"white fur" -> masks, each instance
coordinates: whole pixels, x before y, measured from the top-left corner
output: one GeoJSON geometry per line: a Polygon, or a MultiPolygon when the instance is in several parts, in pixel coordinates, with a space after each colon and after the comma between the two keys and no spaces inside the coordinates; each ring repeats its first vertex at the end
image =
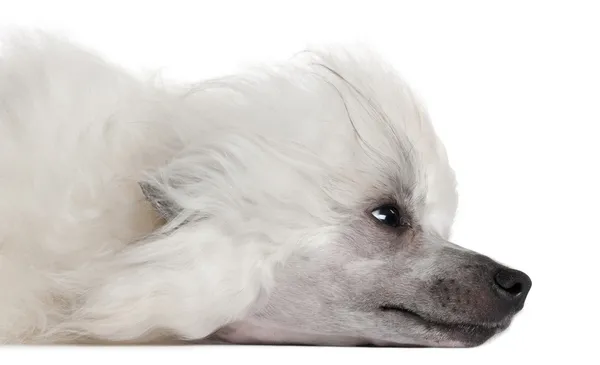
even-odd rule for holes
{"type": "Polygon", "coordinates": [[[414,149],[420,166],[417,187],[426,201],[420,215],[423,225],[447,238],[456,206],[453,175],[441,146],[425,113],[407,87],[376,57],[366,53],[348,53],[338,49],[303,54],[286,63],[192,86],[166,86],[151,80],[143,82],[77,46],[42,34],[12,36],[2,42],[0,61],[0,343],[92,341],[139,342],[165,338],[201,339],[227,324],[243,318],[266,298],[273,285],[273,269],[300,247],[326,245],[344,214],[327,209],[326,200],[342,202],[344,206],[354,206],[360,198],[351,192],[368,190],[373,182],[354,171],[370,171],[369,159],[356,157],[360,148],[347,118],[350,112],[363,138],[374,141],[381,154],[391,156],[395,147],[383,122],[375,120],[350,86],[314,62],[328,65],[376,102],[414,149]],[[179,204],[183,212],[166,227],[140,192],[139,181],[145,181],[165,189],[171,199],[179,204]],[[187,220],[192,222],[174,230],[175,226],[187,220]]]}

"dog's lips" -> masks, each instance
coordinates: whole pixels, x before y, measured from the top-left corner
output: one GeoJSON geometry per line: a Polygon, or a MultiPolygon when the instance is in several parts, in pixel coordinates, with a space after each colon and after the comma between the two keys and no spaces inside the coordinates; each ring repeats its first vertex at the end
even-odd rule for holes
{"type": "Polygon", "coordinates": [[[499,332],[507,328],[510,322],[509,318],[500,322],[453,322],[435,319],[407,308],[401,305],[382,305],[379,309],[386,312],[396,312],[417,322],[428,328],[434,328],[439,331],[451,334],[455,334],[463,338],[467,342],[481,343],[499,332]]]}

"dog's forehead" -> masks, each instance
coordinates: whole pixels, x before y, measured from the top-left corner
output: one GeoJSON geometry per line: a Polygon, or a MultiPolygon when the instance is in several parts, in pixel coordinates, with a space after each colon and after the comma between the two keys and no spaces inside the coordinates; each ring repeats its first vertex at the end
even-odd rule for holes
{"type": "Polygon", "coordinates": [[[366,159],[361,167],[366,180],[375,178],[379,184],[375,189],[390,189],[414,203],[422,202],[422,208],[420,212],[422,224],[447,237],[456,210],[457,198],[454,173],[449,164],[445,148],[436,133],[426,110],[421,102],[411,89],[396,72],[376,55],[366,50],[354,53],[339,49],[328,52],[319,52],[316,60],[311,63],[317,72],[325,78],[336,90],[346,113],[346,118],[352,122],[351,128],[360,138],[362,144],[348,144],[355,149],[359,147],[376,150],[375,158],[366,159]]]}

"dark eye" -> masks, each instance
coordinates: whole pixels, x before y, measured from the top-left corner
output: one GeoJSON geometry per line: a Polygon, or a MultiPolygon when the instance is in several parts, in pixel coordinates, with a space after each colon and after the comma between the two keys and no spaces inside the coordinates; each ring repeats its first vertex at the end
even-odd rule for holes
{"type": "Polygon", "coordinates": [[[392,227],[398,227],[402,226],[407,227],[411,224],[400,214],[399,209],[392,205],[386,205],[373,210],[371,213],[377,220],[386,225],[392,227]]]}

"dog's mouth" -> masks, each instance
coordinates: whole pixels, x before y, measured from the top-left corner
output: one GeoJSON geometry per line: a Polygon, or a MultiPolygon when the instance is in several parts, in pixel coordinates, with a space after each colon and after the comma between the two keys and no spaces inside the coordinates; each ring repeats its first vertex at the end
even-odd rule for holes
{"type": "Polygon", "coordinates": [[[510,318],[497,322],[453,322],[435,318],[432,316],[409,309],[401,305],[387,304],[379,307],[380,311],[397,313],[409,318],[418,323],[431,330],[435,330],[439,332],[447,334],[451,337],[455,337],[461,341],[467,344],[477,345],[485,341],[491,337],[507,328],[510,322],[510,318]]]}

